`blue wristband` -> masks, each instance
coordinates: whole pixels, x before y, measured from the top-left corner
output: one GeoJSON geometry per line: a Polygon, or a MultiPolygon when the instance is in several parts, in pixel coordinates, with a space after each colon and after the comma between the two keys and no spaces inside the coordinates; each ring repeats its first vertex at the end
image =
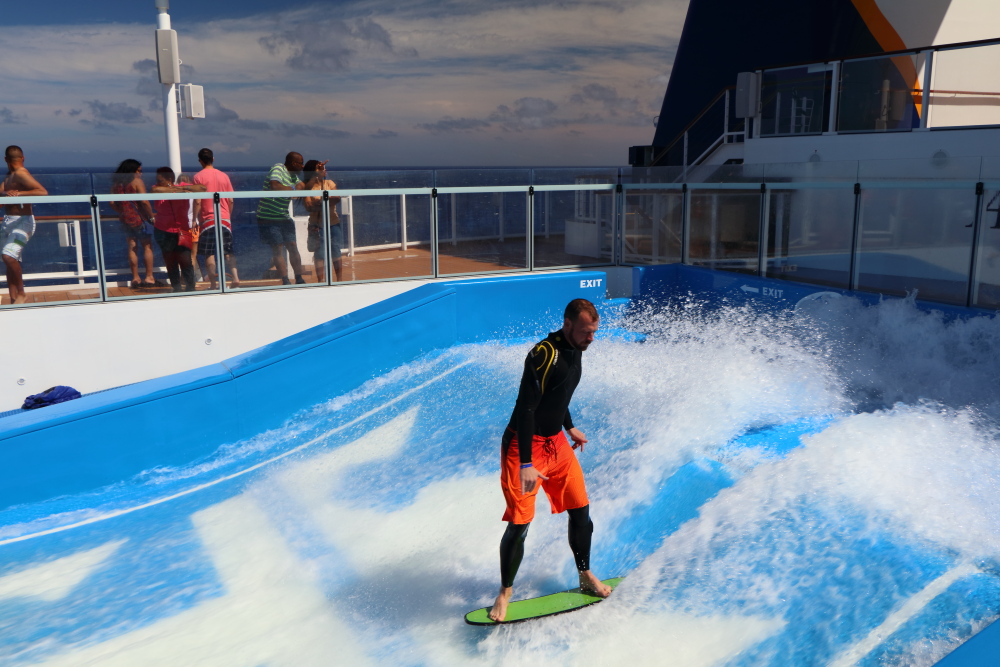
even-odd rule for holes
{"type": "Polygon", "coordinates": [[[525,464],[521,464],[521,469],[525,469],[533,466],[533,464],[531,463],[527,463],[525,464]]]}

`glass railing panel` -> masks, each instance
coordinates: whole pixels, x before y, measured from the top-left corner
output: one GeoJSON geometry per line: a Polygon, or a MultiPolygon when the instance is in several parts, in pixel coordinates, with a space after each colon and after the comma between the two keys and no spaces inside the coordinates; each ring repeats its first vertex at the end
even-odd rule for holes
{"type": "MultiPolygon", "coordinates": [[[[83,202],[76,204],[9,204],[4,207],[5,216],[0,225],[0,243],[6,259],[0,266],[0,305],[72,302],[100,300],[101,294],[98,280],[96,243],[89,203],[83,202]]],[[[43,174],[38,181],[48,189],[53,186],[43,174]]]]}
{"type": "Polygon", "coordinates": [[[667,166],[663,167],[631,167],[623,170],[622,183],[678,183],[682,182],[684,173],[683,167],[675,166],[667,166]]]}
{"type": "Polygon", "coordinates": [[[763,181],[764,168],[762,164],[735,164],[733,165],[701,165],[694,167],[689,167],[687,173],[687,183],[759,183],[763,181]]]}
{"type": "Polygon", "coordinates": [[[523,192],[441,193],[438,197],[439,274],[443,275],[522,270],[527,268],[527,187],[523,192]]]}
{"type": "Polygon", "coordinates": [[[919,299],[964,305],[967,299],[976,198],[972,189],[912,188],[872,188],[861,191],[859,241],[856,268],[858,289],[902,296],[915,290],[919,299]]]}
{"type": "Polygon", "coordinates": [[[467,187],[488,188],[492,186],[526,186],[530,184],[531,172],[527,169],[445,169],[435,171],[435,186],[440,187],[467,187]]]}
{"type": "Polygon", "coordinates": [[[760,192],[744,190],[718,190],[710,191],[694,190],[689,192],[690,214],[689,264],[698,266],[756,274],[758,265],[760,206],[760,192]]]}
{"type": "Polygon", "coordinates": [[[768,183],[827,182],[856,182],[858,177],[858,161],[808,161],[793,163],[770,163],[764,164],[764,181],[768,183]]]}
{"type": "Polygon", "coordinates": [[[995,125],[1000,123],[1000,80],[988,74],[996,71],[996,63],[1000,61],[1000,44],[939,51],[934,54],[932,69],[932,81],[928,122],[928,127],[949,127],[995,125]]]}
{"type": "Polygon", "coordinates": [[[430,170],[388,170],[376,171],[354,170],[335,170],[331,165],[327,165],[328,178],[334,181],[339,189],[388,189],[411,188],[429,188],[434,187],[434,172],[430,170]]]}
{"type": "MultiPolygon", "coordinates": [[[[318,275],[312,260],[314,252],[310,250],[309,213],[303,204],[307,193],[301,192],[290,198],[234,197],[230,213],[231,219],[232,253],[225,257],[229,289],[251,289],[321,283],[326,283],[325,275],[318,275]]],[[[236,191],[260,191],[268,178],[268,172],[228,171],[230,181],[236,191]]]]}
{"type": "MultiPolygon", "coordinates": [[[[114,299],[170,293],[165,264],[153,237],[153,221],[154,201],[137,199],[123,202],[101,202],[99,206],[101,237],[101,248],[108,299],[114,299]]],[[[132,172],[91,174],[95,194],[148,194],[155,182],[155,168],[139,164],[132,172]]]]}
{"type": "Polygon", "coordinates": [[[988,186],[984,191],[980,221],[979,244],[977,251],[976,273],[972,295],[972,305],[987,308],[1000,308],[1000,188],[988,186]]]}
{"type": "Polygon", "coordinates": [[[613,190],[592,190],[583,189],[572,191],[535,191],[534,230],[534,267],[539,269],[566,266],[604,265],[613,262],[613,247],[616,197],[613,190]]]}
{"type": "Polygon", "coordinates": [[[980,180],[987,181],[1000,181],[1000,156],[987,156],[982,158],[980,177],[980,180]]]}
{"type": "Polygon", "coordinates": [[[853,186],[842,188],[807,188],[783,190],[779,189],[769,190],[767,252],[766,277],[830,286],[847,289],[850,285],[850,269],[854,219],[855,196],[853,186]]]}
{"type": "Polygon", "coordinates": [[[860,182],[876,180],[925,180],[929,181],[956,180],[975,182],[980,177],[982,157],[950,157],[941,152],[927,158],[915,158],[860,161],[858,167],[858,178],[860,182]]]}
{"type": "Polygon", "coordinates": [[[334,258],[339,242],[342,256],[342,281],[370,281],[433,276],[433,263],[431,243],[431,195],[381,195],[344,197],[337,206],[340,229],[330,227],[334,258]]]}
{"type": "Polygon", "coordinates": [[[595,168],[548,168],[531,170],[531,185],[576,185],[599,184],[616,184],[618,177],[619,168],[609,167],[599,167],[595,168]]]}
{"type": "Polygon", "coordinates": [[[844,61],[842,65],[839,89],[838,116],[838,132],[907,131],[919,126],[919,108],[922,85],[920,78],[926,56],[917,54],[844,61]]]}
{"type": "Polygon", "coordinates": [[[626,264],[660,264],[681,262],[683,218],[683,193],[676,190],[644,190],[628,192],[625,197],[625,210],[622,241],[622,261],[626,264]]]}
{"type": "Polygon", "coordinates": [[[828,65],[807,66],[764,71],[761,77],[761,92],[760,136],[775,136],[819,134],[826,130],[829,113],[829,103],[827,92],[830,86],[830,74],[828,65]]]}

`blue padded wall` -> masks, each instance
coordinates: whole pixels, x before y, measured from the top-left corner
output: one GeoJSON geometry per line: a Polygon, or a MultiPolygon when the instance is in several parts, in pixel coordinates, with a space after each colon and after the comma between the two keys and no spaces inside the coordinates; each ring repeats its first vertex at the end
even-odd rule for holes
{"type": "Polygon", "coordinates": [[[298,411],[354,389],[369,380],[427,352],[460,343],[512,336],[526,336],[558,328],[563,307],[572,298],[583,297],[599,303],[605,296],[605,273],[596,271],[486,278],[428,284],[215,365],[89,395],[75,401],[5,417],[0,423],[0,509],[86,491],[129,479],[157,466],[178,466],[211,454],[219,447],[279,426],[298,411]]]}

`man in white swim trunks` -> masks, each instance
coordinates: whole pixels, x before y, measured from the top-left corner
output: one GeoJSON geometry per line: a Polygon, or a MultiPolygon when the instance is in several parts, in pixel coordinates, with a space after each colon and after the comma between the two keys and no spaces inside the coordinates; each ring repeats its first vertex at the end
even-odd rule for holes
{"type": "MultiPolygon", "coordinates": [[[[22,278],[21,259],[24,247],[35,232],[35,221],[31,204],[6,204],[3,221],[0,225],[0,252],[6,268],[6,275],[11,303],[16,304],[24,303],[26,299],[22,278]]],[[[0,187],[0,196],[14,197],[29,196],[44,196],[48,194],[47,190],[35,180],[24,166],[24,156],[21,147],[11,145],[5,149],[5,159],[9,172],[0,187]]]]}

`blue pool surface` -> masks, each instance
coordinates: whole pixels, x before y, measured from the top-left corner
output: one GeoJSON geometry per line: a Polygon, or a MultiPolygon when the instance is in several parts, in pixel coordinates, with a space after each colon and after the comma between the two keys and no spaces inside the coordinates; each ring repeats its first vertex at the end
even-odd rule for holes
{"type": "MultiPolygon", "coordinates": [[[[599,271],[431,285],[216,366],[115,390],[3,420],[0,507],[0,663],[12,665],[494,665],[549,658],[563,664],[794,665],[933,665],[960,646],[942,665],[974,664],[975,634],[987,642],[1000,611],[1000,493],[992,397],[968,405],[963,388],[942,388],[940,378],[961,368],[950,353],[968,341],[984,346],[984,319],[929,312],[912,303],[865,304],[851,296],[809,300],[819,290],[783,285],[784,295],[756,305],[738,287],[757,278],[738,277],[701,302],[688,296],[714,273],[636,270],[634,300],[604,300],[599,271]],[[581,454],[596,528],[592,564],[600,577],[627,576],[609,602],[528,625],[468,628],[461,617],[495,596],[503,500],[498,486],[499,438],[514,402],[524,354],[531,342],[560,325],[562,304],[580,295],[595,301],[602,312],[602,332],[584,358],[584,377],[572,406],[574,420],[591,441],[581,454]],[[916,337],[936,337],[940,357],[884,359],[873,368],[865,350],[883,350],[905,319],[916,337]],[[646,298],[666,285],[680,286],[671,298],[646,298]]],[[[574,574],[562,518],[541,499],[516,588],[518,598],[572,587],[574,574]]]]}

